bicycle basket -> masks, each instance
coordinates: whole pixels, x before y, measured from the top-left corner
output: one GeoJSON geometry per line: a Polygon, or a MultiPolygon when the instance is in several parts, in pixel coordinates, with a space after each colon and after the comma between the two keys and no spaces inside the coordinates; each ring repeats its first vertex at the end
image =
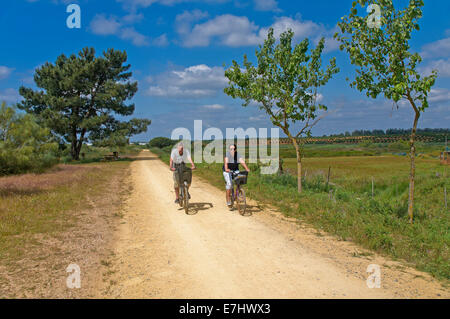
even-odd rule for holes
{"type": "Polygon", "coordinates": [[[244,171],[245,172],[239,172],[234,178],[234,182],[238,185],[243,185],[247,184],[247,182],[248,172],[244,171]]]}
{"type": "MultiPolygon", "coordinates": [[[[181,181],[182,184],[185,181],[189,183],[187,184],[191,184],[192,178],[192,170],[189,168],[183,165],[182,166],[178,168],[180,169],[176,171],[177,175],[178,175],[180,171],[182,172],[181,181]]],[[[180,176],[177,177],[180,178],[180,176]]]]}

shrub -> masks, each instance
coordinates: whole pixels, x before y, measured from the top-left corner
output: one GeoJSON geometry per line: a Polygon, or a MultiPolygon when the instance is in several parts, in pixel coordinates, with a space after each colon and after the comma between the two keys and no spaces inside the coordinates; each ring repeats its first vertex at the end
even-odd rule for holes
{"type": "Polygon", "coordinates": [[[149,143],[149,146],[152,147],[164,148],[165,147],[170,147],[176,144],[178,142],[165,137],[155,137],[157,138],[153,138],[149,143]]]}
{"type": "Polygon", "coordinates": [[[44,128],[38,125],[34,117],[29,114],[24,115],[16,113],[15,107],[8,107],[3,102],[0,109],[0,175],[23,173],[27,171],[41,171],[57,163],[58,144],[54,141],[48,128],[44,128]]]}

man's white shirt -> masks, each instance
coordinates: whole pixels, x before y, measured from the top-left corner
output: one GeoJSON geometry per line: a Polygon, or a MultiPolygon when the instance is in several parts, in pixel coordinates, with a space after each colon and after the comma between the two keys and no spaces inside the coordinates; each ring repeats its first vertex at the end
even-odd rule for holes
{"type": "Polygon", "coordinates": [[[183,162],[185,163],[189,163],[190,161],[191,156],[189,150],[185,149],[183,151],[183,155],[180,155],[178,149],[179,148],[176,148],[172,150],[171,155],[171,159],[172,159],[174,164],[179,164],[183,162]]]}

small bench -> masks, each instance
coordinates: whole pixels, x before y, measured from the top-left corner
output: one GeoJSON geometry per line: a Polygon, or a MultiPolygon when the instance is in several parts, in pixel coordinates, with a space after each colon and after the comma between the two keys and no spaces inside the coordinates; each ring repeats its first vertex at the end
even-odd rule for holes
{"type": "Polygon", "coordinates": [[[118,152],[113,152],[113,154],[109,154],[105,155],[104,156],[103,160],[106,161],[113,161],[118,159],[119,157],[118,152]]]}

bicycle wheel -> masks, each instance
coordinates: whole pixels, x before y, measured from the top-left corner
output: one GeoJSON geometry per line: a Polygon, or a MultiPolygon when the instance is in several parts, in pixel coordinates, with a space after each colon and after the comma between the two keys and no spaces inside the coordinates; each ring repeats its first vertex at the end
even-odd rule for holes
{"type": "Polygon", "coordinates": [[[184,199],[183,204],[186,215],[187,213],[188,215],[189,201],[188,188],[186,184],[185,183],[183,187],[184,189],[184,199]]]}
{"type": "Polygon", "coordinates": [[[234,206],[235,199],[234,195],[235,197],[234,193],[235,191],[234,187],[231,189],[230,198],[231,205],[229,206],[230,210],[233,210],[234,206]]]}
{"type": "Polygon", "coordinates": [[[179,190],[180,191],[179,198],[179,203],[180,207],[183,207],[184,197],[184,193],[183,195],[184,189],[183,191],[183,186],[181,186],[179,190]]]}
{"type": "Polygon", "coordinates": [[[240,188],[237,190],[237,197],[236,201],[238,208],[239,213],[242,215],[246,214],[245,213],[246,207],[246,200],[245,193],[244,189],[240,188]]]}

